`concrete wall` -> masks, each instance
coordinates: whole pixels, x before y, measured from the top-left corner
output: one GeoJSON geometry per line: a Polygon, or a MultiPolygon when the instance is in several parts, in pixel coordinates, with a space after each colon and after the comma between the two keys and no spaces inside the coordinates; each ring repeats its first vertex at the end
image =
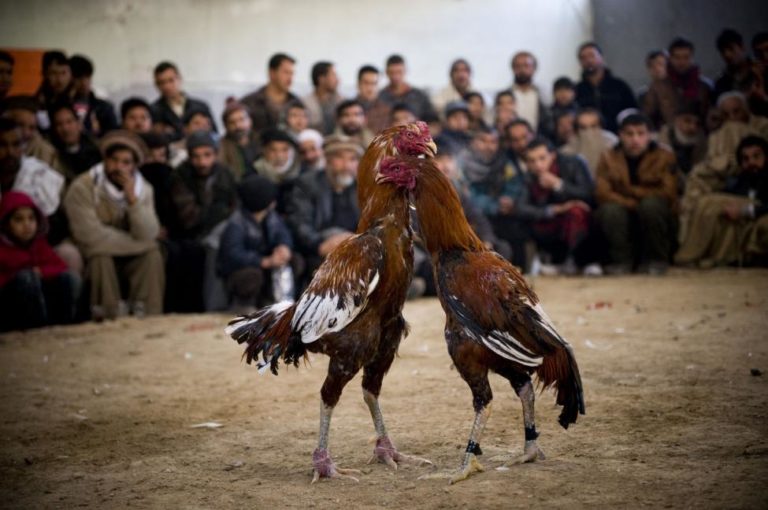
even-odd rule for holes
{"type": "Polygon", "coordinates": [[[155,98],[150,76],[153,65],[166,58],[179,64],[189,93],[206,98],[218,112],[226,95],[239,95],[265,83],[267,58],[276,51],[286,51],[298,59],[295,89],[302,94],[310,91],[310,67],[317,59],[336,61],[345,94],[353,91],[358,67],[368,62],[381,67],[387,55],[400,51],[408,61],[410,82],[418,86],[436,89],[446,84],[449,64],[456,57],[463,56],[473,63],[476,88],[492,93],[511,83],[510,56],[518,49],[529,49],[539,57],[540,71],[536,79],[548,93],[553,79],[564,73],[575,77],[579,69],[572,49],[593,34],[590,0],[541,0],[535,3],[522,0],[223,0],[168,0],[164,1],[130,0],[22,0],[0,3],[0,47],[60,48],[69,53],[84,53],[92,58],[96,67],[95,83],[115,101],[135,93],[155,98]]]}
{"type": "Polygon", "coordinates": [[[665,48],[672,39],[678,35],[690,39],[696,47],[696,57],[705,75],[715,79],[724,66],[715,47],[715,40],[722,28],[734,28],[743,34],[747,47],[756,31],[768,30],[768,5],[765,1],[753,0],[645,0],[639,1],[593,0],[595,40],[602,46],[609,67],[636,88],[648,82],[644,63],[646,54],[651,50],[665,48]]]}

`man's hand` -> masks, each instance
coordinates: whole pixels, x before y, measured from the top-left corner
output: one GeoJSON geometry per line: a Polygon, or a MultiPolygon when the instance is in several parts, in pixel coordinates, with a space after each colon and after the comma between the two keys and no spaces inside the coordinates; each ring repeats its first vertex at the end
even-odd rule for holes
{"type": "Polygon", "coordinates": [[[135,193],[135,187],[136,177],[134,171],[129,171],[127,172],[119,172],[114,178],[117,184],[119,184],[129,205],[133,205],[137,201],[137,197],[135,193]]]}
{"type": "Polygon", "coordinates": [[[320,244],[318,250],[318,254],[324,257],[334,250],[337,246],[347,239],[353,235],[351,232],[342,232],[333,235],[320,244]]]}
{"type": "Polygon", "coordinates": [[[584,202],[580,200],[570,200],[563,203],[554,205],[552,209],[555,215],[562,214],[573,208],[579,208],[587,211],[591,210],[590,206],[584,202]]]}
{"type": "Polygon", "coordinates": [[[538,177],[538,182],[541,187],[548,190],[556,190],[561,188],[562,184],[562,179],[555,175],[547,171],[539,174],[538,177]]]}
{"type": "Polygon", "coordinates": [[[743,209],[739,203],[735,202],[728,202],[722,207],[721,215],[732,221],[736,221],[740,219],[744,216],[743,209]]]}
{"type": "Polygon", "coordinates": [[[498,201],[498,210],[499,214],[506,215],[511,214],[514,209],[514,200],[507,196],[501,196],[498,201]]]}
{"type": "Polygon", "coordinates": [[[292,253],[289,247],[285,245],[278,245],[274,250],[271,256],[274,266],[279,267],[285,266],[291,259],[292,253]]]}

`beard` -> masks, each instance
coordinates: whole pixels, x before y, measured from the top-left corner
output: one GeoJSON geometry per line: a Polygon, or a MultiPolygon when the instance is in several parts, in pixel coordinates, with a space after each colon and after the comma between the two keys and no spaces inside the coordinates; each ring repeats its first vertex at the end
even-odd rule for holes
{"type": "Polygon", "coordinates": [[[335,182],[340,188],[345,189],[352,185],[355,181],[354,176],[347,174],[339,175],[334,177],[335,182]]]}
{"type": "Polygon", "coordinates": [[[688,135],[684,133],[676,127],[673,127],[675,139],[680,145],[688,147],[694,145],[697,141],[697,137],[688,135]]]}
{"type": "Polygon", "coordinates": [[[585,76],[592,76],[596,74],[598,70],[598,68],[596,67],[588,67],[583,69],[583,72],[585,76]]]}
{"type": "Polygon", "coordinates": [[[524,75],[515,75],[514,80],[517,85],[529,85],[532,81],[532,76],[524,75]]]}

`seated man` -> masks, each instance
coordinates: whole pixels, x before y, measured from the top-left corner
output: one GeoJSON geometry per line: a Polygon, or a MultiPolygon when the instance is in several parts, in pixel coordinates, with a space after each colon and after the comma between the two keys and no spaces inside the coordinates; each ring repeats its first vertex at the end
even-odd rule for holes
{"type": "Polygon", "coordinates": [[[364,109],[361,103],[354,99],[342,101],[338,106],[336,112],[336,128],[333,134],[351,137],[360,144],[362,148],[367,148],[375,135],[367,128],[367,121],[364,109]]]}
{"type": "Polygon", "coordinates": [[[293,241],[289,230],[283,219],[275,212],[277,186],[263,176],[249,175],[237,186],[242,206],[233,213],[228,220],[221,237],[217,264],[218,272],[225,280],[231,303],[237,311],[248,313],[254,311],[256,307],[294,298],[292,261],[293,257],[293,241]]]}
{"type": "Polygon", "coordinates": [[[199,131],[189,135],[186,140],[189,158],[176,169],[171,182],[171,194],[175,215],[169,234],[168,252],[169,299],[175,303],[178,311],[190,312],[208,310],[214,307],[211,303],[212,295],[207,292],[216,277],[207,270],[213,270],[218,239],[218,234],[223,227],[223,223],[234,210],[237,202],[236,182],[230,171],[217,161],[216,144],[211,132],[199,131]]]}
{"type": "Polygon", "coordinates": [[[301,173],[305,173],[311,171],[320,171],[324,170],[326,164],[323,151],[323,145],[324,141],[323,137],[318,131],[310,129],[306,129],[299,134],[298,141],[301,160],[301,173]]]}
{"type": "Polygon", "coordinates": [[[308,128],[309,124],[309,111],[305,104],[299,100],[294,100],[287,103],[281,115],[280,129],[287,133],[296,140],[300,132],[308,128]]]}
{"type": "Polygon", "coordinates": [[[304,174],[297,180],[288,206],[287,217],[298,248],[305,257],[307,264],[306,274],[311,275],[325,257],[343,241],[353,235],[357,227],[360,213],[358,208],[356,180],[357,168],[362,152],[360,146],[349,138],[333,135],[326,140],[325,153],[327,164],[325,172],[315,172],[304,174]]]}
{"type": "Polygon", "coordinates": [[[596,198],[599,205],[596,215],[599,224],[608,244],[606,272],[610,274],[625,274],[631,271],[637,261],[639,269],[652,274],[663,274],[667,268],[675,235],[675,213],[677,202],[677,174],[674,154],[650,140],[650,120],[639,114],[630,114],[622,120],[619,129],[620,143],[614,148],[603,153],[597,168],[596,198]]]}
{"type": "Polygon", "coordinates": [[[500,147],[498,133],[490,128],[482,128],[475,133],[468,149],[458,155],[458,163],[468,184],[472,201],[477,208],[488,217],[497,236],[511,245],[512,251],[512,262],[520,267],[526,267],[525,249],[524,248],[527,236],[521,222],[513,216],[514,204],[519,198],[524,184],[523,175],[512,163],[500,147]]]}
{"type": "Polygon", "coordinates": [[[260,153],[260,145],[258,137],[252,128],[252,122],[247,107],[241,103],[234,101],[227,105],[222,115],[222,121],[227,133],[220,139],[220,153],[221,163],[229,169],[238,181],[252,168],[260,153]]]}
{"type": "Polygon", "coordinates": [[[716,265],[761,263],[765,264],[768,253],[768,140],[752,135],[741,140],[736,153],[739,171],[727,179],[723,188],[700,197],[692,214],[690,231],[675,257],[675,262],[683,264],[697,264],[701,267],[711,267],[716,265]]]}
{"type": "Polygon", "coordinates": [[[92,62],[86,57],[82,55],[75,55],[69,59],[72,76],[72,89],[73,95],[72,100],[73,106],[83,124],[84,131],[89,135],[98,138],[110,130],[117,129],[118,125],[113,104],[103,99],[96,97],[92,89],[92,81],[94,70],[92,62]]]}
{"type": "Polygon", "coordinates": [[[53,106],[51,110],[51,120],[52,124],[51,137],[59,155],[59,159],[67,181],[72,180],[101,161],[101,153],[98,147],[91,137],[86,134],[74,108],[67,104],[53,106]]]}
{"type": "MultiPolygon", "coordinates": [[[[539,250],[549,253],[553,263],[562,264],[561,269],[564,274],[574,274],[579,266],[584,266],[591,262],[591,254],[587,253],[587,243],[589,239],[594,185],[588,170],[581,158],[558,153],[547,139],[538,138],[529,143],[526,153],[528,171],[523,192],[515,207],[515,215],[529,223],[532,236],[539,250]]],[[[593,265],[585,269],[586,274],[600,274],[599,267],[593,265]]]]}
{"type": "Polygon", "coordinates": [[[156,240],[159,230],[159,223],[155,213],[152,187],[145,181],[138,170],[146,154],[144,143],[132,133],[119,130],[107,133],[101,143],[104,162],[75,178],[67,193],[64,204],[74,239],[86,261],[86,279],[90,284],[90,297],[92,319],[115,318],[126,306],[121,293],[122,284],[127,281],[128,293],[128,305],[136,316],[162,313],[165,276],[162,257],[156,240]]]}
{"type": "Polygon", "coordinates": [[[575,122],[575,134],[561,149],[563,154],[576,155],[583,157],[592,176],[595,176],[600,158],[605,151],[614,147],[618,141],[618,137],[602,127],[602,120],[600,112],[593,108],[585,108],[577,111],[575,122]]]}
{"type": "Polygon", "coordinates": [[[576,93],[575,90],[575,84],[569,77],[563,76],[556,79],[553,84],[553,95],[554,101],[550,108],[550,113],[553,118],[564,113],[575,113],[578,109],[578,105],[575,100],[576,93]]]}
{"type": "Polygon", "coordinates": [[[472,140],[472,136],[469,130],[470,126],[470,117],[468,105],[463,101],[449,102],[445,109],[445,117],[444,128],[438,137],[453,148],[454,152],[459,152],[467,148],[472,140]]]}
{"type": "Polygon", "coordinates": [[[122,102],[120,106],[122,122],[122,128],[140,135],[151,131],[153,127],[153,122],[152,111],[149,105],[144,99],[137,97],[131,97],[122,102]]]}
{"type": "MultiPolygon", "coordinates": [[[[413,111],[405,103],[398,103],[391,107],[390,112],[390,122],[389,127],[403,125],[415,122],[417,119],[413,111]]],[[[433,133],[433,137],[437,135],[433,133]]]]}
{"type": "Polygon", "coordinates": [[[60,173],[64,173],[55,148],[41,134],[38,128],[38,104],[34,98],[27,96],[12,96],[5,99],[0,108],[3,117],[10,119],[15,122],[20,131],[25,156],[36,158],[60,173]]]}
{"type": "Polygon", "coordinates": [[[213,130],[217,131],[208,105],[202,100],[189,97],[181,88],[181,75],[176,65],[170,62],[165,61],[158,64],[154,70],[155,85],[161,96],[152,104],[154,121],[169,127],[168,133],[173,141],[181,139],[184,135],[183,122],[184,117],[192,110],[197,110],[207,117],[213,130]]]}
{"type": "Polygon", "coordinates": [[[326,135],[332,134],[336,126],[337,108],[343,99],[338,92],[339,79],[334,64],[326,61],[320,61],[313,65],[311,71],[311,79],[314,88],[313,92],[304,97],[302,101],[307,108],[309,126],[305,126],[295,134],[308,127],[315,129],[326,135]]]}
{"type": "Polygon", "coordinates": [[[254,163],[252,171],[267,178],[278,186],[277,210],[282,214],[286,210],[288,198],[296,180],[301,172],[301,162],[297,148],[297,144],[293,137],[284,131],[276,129],[267,129],[261,134],[262,156],[254,163]]]}
{"type": "Polygon", "coordinates": [[[658,141],[668,146],[674,151],[679,168],[686,177],[691,171],[693,167],[705,158],[707,151],[707,139],[699,115],[700,108],[694,103],[681,105],[675,113],[672,123],[663,126],[660,131],[658,141]]]}

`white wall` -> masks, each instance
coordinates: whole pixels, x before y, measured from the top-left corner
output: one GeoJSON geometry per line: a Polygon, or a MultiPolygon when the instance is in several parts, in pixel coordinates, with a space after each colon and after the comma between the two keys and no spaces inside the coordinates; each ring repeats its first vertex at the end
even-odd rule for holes
{"type": "Polygon", "coordinates": [[[326,59],[336,62],[345,94],[353,92],[358,66],[369,62],[381,68],[388,54],[399,52],[407,59],[411,84],[436,90],[445,85],[450,61],[462,55],[474,65],[474,87],[490,94],[510,84],[509,57],[518,49],[528,49],[538,56],[540,66],[537,80],[549,95],[552,81],[562,73],[577,78],[576,45],[592,36],[592,14],[589,0],[420,0],[157,0],[22,0],[0,2],[0,47],[31,48],[61,48],[69,54],[82,52],[95,62],[95,84],[116,102],[133,93],[155,98],[150,72],[156,63],[167,58],[180,66],[188,93],[208,99],[217,113],[226,95],[241,95],[264,83],[266,76],[266,61],[273,52],[284,51],[298,58],[294,89],[302,94],[310,90],[310,69],[315,60],[326,59]]]}

